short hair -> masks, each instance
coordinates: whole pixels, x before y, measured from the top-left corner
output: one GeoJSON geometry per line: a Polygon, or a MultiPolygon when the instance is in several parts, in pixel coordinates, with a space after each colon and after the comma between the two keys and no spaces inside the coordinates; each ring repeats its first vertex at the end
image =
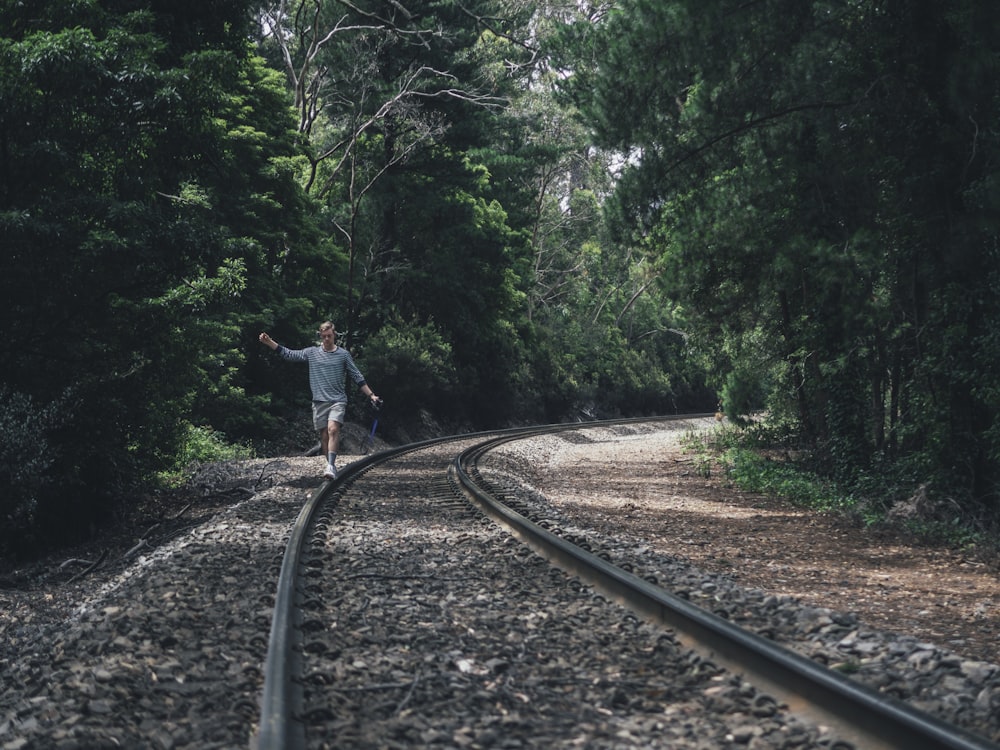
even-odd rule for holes
{"type": "Polygon", "coordinates": [[[335,327],[333,323],[329,321],[324,321],[319,327],[319,331],[322,332],[332,328],[336,332],[335,327]]]}

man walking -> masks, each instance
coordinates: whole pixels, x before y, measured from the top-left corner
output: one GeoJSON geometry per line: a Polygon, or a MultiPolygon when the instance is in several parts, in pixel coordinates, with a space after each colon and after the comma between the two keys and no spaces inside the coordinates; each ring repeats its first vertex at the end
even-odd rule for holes
{"type": "Polygon", "coordinates": [[[275,351],[283,358],[290,361],[306,361],[309,366],[309,379],[312,395],[312,406],[314,426],[319,432],[322,449],[327,458],[327,465],[324,471],[324,478],[335,479],[337,475],[336,462],[341,427],[345,418],[347,399],[345,387],[346,377],[348,373],[364,395],[374,403],[378,403],[378,398],[368,385],[349,352],[336,344],[336,331],[332,322],[326,321],[320,327],[321,345],[295,350],[289,349],[275,342],[265,331],[259,335],[260,342],[275,351]]]}

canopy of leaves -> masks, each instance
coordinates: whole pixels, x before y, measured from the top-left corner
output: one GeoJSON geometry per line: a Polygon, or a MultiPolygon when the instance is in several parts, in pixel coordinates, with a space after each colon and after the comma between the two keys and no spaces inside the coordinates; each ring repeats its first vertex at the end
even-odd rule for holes
{"type": "MultiPolygon", "coordinates": [[[[0,239],[6,272],[2,275],[4,387],[17,396],[19,422],[39,429],[63,491],[40,492],[36,482],[13,481],[0,513],[40,525],[59,517],[70,530],[76,517],[92,518],[111,508],[117,491],[171,458],[185,425],[241,399],[237,318],[250,276],[272,266],[301,235],[310,232],[294,165],[297,150],[286,92],[279,77],[262,65],[247,40],[253,23],[249,4],[49,2],[37,3],[3,2],[0,42],[0,239]]],[[[30,545],[34,539],[4,522],[4,541],[30,545]]]]}
{"type": "Polygon", "coordinates": [[[1000,8],[968,0],[872,3],[782,0],[747,3],[638,0],[612,12],[591,41],[598,62],[566,86],[603,144],[629,155],[614,201],[617,237],[632,238],[661,260],[670,293],[688,309],[700,345],[713,359],[732,414],[762,408],[796,415],[800,433],[839,474],[856,477],[886,461],[967,500],[998,507],[998,414],[995,334],[1000,306],[996,293],[998,222],[1000,8]]]}

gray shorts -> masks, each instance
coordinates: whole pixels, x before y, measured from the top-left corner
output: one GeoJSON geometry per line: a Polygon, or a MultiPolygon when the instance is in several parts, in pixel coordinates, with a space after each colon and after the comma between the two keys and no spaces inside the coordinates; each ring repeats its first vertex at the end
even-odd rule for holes
{"type": "Polygon", "coordinates": [[[336,422],[343,425],[346,412],[346,402],[322,402],[314,401],[312,404],[314,427],[318,430],[326,429],[329,422],[336,422]]]}

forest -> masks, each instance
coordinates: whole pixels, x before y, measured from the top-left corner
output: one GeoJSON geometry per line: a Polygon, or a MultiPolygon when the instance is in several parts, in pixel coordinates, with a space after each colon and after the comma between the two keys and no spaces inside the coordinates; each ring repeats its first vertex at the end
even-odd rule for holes
{"type": "Polygon", "coordinates": [[[434,425],[445,432],[593,418],[725,410],[729,422],[799,454],[831,480],[885,504],[920,487],[948,501],[957,519],[998,520],[1000,508],[1000,6],[978,0],[310,0],[0,0],[0,289],[4,301],[0,356],[0,556],[22,557],[75,540],[127,512],[130,499],[185,463],[199,439],[271,455],[308,426],[308,381],[256,341],[261,330],[294,349],[313,344],[320,321],[331,320],[374,388],[386,400],[385,434],[401,442],[434,425]]]}

